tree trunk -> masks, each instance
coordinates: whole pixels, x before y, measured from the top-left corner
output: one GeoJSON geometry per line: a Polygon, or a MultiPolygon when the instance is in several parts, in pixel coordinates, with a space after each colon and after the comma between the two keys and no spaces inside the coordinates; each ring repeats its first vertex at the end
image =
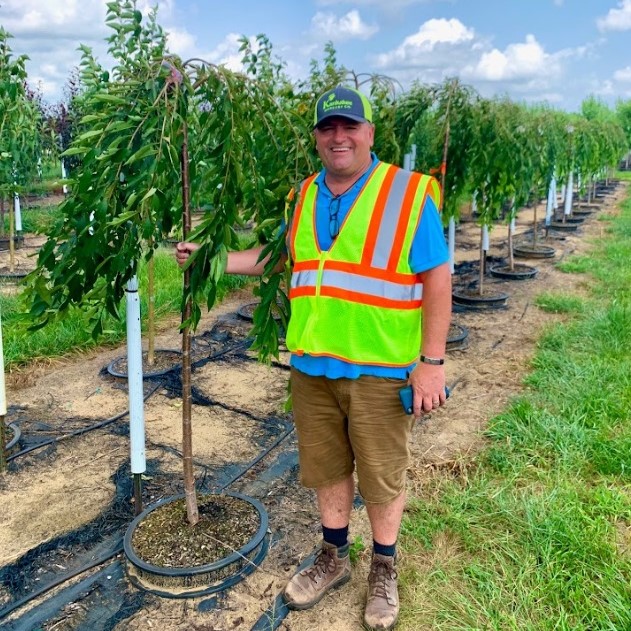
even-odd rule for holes
{"type": "Polygon", "coordinates": [[[5,236],[5,199],[3,194],[0,198],[0,236],[5,236]]]}
{"type": "Polygon", "coordinates": [[[5,421],[5,416],[1,414],[0,419],[0,473],[5,472],[7,468],[6,438],[5,421]]]}
{"type": "Polygon", "coordinates": [[[538,221],[537,217],[538,199],[536,195],[535,198],[533,212],[533,249],[536,249],[538,237],[538,221]]]}
{"type": "Polygon", "coordinates": [[[509,263],[510,272],[514,271],[514,264],[513,241],[513,235],[512,222],[509,222],[508,231],[508,241],[509,263]]]}
{"type": "MultiPolygon", "coordinates": [[[[192,426],[191,419],[192,407],[191,384],[191,334],[190,327],[188,323],[183,329],[182,336],[182,391],[183,405],[182,409],[183,441],[182,447],[185,496],[188,522],[193,526],[198,523],[199,517],[193,469],[192,450],[192,426]]],[[[184,123],[183,132],[183,141],[181,154],[183,221],[183,241],[186,241],[191,230],[190,197],[190,188],[188,164],[188,131],[186,123],[184,123]]],[[[184,321],[189,321],[192,314],[192,299],[190,294],[185,302],[183,317],[184,321]]],[[[185,269],[184,274],[184,293],[188,294],[190,286],[190,269],[185,269]]]]}
{"type": "Polygon", "coordinates": [[[148,273],[148,303],[147,326],[147,340],[148,344],[147,351],[147,362],[148,366],[153,366],[155,362],[155,259],[153,255],[149,260],[147,269],[148,273]]]}
{"type": "Polygon", "coordinates": [[[479,276],[479,295],[482,296],[484,289],[484,276],[486,261],[486,252],[484,248],[484,227],[481,227],[480,240],[480,253],[479,276]]]}

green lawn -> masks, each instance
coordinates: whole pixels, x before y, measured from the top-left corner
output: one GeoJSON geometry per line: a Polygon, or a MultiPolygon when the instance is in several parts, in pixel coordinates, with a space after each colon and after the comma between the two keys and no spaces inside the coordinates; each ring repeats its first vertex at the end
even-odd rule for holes
{"type": "Polygon", "coordinates": [[[560,266],[564,272],[589,276],[592,293],[588,299],[542,294],[538,302],[540,308],[570,315],[570,322],[551,327],[541,339],[522,396],[487,425],[485,449],[463,464],[460,476],[444,475],[430,481],[423,496],[411,499],[400,542],[403,551],[401,568],[402,630],[512,630],[623,631],[631,629],[631,200],[626,200],[621,217],[607,220],[605,235],[589,257],[571,258],[560,266]]]}

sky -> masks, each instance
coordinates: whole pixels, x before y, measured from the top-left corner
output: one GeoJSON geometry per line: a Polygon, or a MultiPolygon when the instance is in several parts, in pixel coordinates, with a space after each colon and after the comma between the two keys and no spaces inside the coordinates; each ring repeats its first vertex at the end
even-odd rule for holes
{"type": "MultiPolygon", "coordinates": [[[[545,102],[565,111],[579,111],[583,99],[592,94],[613,107],[618,99],[631,99],[631,0],[150,0],[137,0],[137,6],[145,15],[151,6],[158,5],[158,22],[168,34],[170,50],[185,59],[196,57],[240,69],[239,36],[267,35],[277,56],[285,62],[287,75],[295,79],[307,77],[311,59],[322,60],[325,42],[333,42],[340,63],[357,73],[379,73],[394,78],[406,90],[412,82],[435,83],[456,75],[484,96],[507,95],[514,101],[545,102]]],[[[46,100],[53,103],[61,99],[70,74],[80,61],[79,44],[90,46],[100,63],[108,67],[106,38],[111,32],[105,24],[106,0],[0,0],[0,25],[14,36],[9,43],[15,55],[28,54],[27,69],[31,85],[39,86],[46,100]]]]}

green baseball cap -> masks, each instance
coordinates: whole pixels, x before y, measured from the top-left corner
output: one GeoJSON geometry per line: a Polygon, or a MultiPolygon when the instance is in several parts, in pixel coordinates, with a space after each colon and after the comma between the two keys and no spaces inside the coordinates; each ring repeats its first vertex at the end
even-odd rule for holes
{"type": "Polygon", "coordinates": [[[372,123],[372,108],[370,103],[366,97],[355,89],[339,86],[326,92],[317,99],[315,110],[314,123],[314,127],[316,127],[325,120],[334,116],[344,117],[359,122],[365,122],[372,123]]]}

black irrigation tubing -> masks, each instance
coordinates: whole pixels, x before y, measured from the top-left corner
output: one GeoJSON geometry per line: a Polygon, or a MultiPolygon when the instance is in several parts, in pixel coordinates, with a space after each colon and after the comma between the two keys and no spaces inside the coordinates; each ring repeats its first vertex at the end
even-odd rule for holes
{"type": "Polygon", "coordinates": [[[273,450],[278,446],[289,436],[290,436],[294,429],[294,425],[291,425],[268,447],[259,454],[251,461],[246,466],[242,471],[235,475],[219,488],[216,490],[223,491],[240,479],[249,471],[268,455],[273,450]]]}
{"type": "MultiPolygon", "coordinates": [[[[52,444],[55,444],[69,438],[76,437],[84,434],[107,426],[125,417],[130,411],[126,410],[119,414],[86,427],[49,439],[28,447],[8,457],[6,462],[11,462],[17,458],[52,444]]],[[[251,345],[252,340],[249,338],[241,342],[232,345],[194,363],[193,367],[200,367],[213,360],[223,356],[235,350],[240,350],[251,345]]],[[[142,399],[145,401],[164,385],[164,381],[160,380],[142,399]]],[[[240,411],[235,408],[235,413],[240,411]]],[[[240,412],[248,415],[248,412],[240,412]]],[[[177,367],[172,370],[177,371],[177,367]]],[[[255,417],[255,420],[260,420],[255,417]]]]}
{"type": "MultiPolygon", "coordinates": [[[[0,621],[16,610],[58,586],[86,572],[107,562],[118,555],[123,550],[123,537],[121,537],[111,551],[77,569],[72,572],[52,581],[48,584],[14,602],[0,609],[0,621]]],[[[217,489],[219,491],[224,491],[245,475],[284,441],[294,431],[294,426],[285,426],[285,432],[275,439],[273,443],[261,452],[238,473],[217,489]]],[[[16,454],[12,458],[22,455],[42,446],[97,428],[116,421],[123,417],[129,411],[125,412],[92,426],[64,436],[58,439],[52,439],[16,454]]],[[[222,586],[224,590],[231,587],[247,575],[244,571],[238,575],[227,579],[222,586]]],[[[214,355],[213,358],[226,354],[235,348],[252,343],[246,340],[233,348],[225,349],[214,355]]],[[[91,576],[76,584],[74,588],[79,588],[84,583],[93,582],[95,577],[91,576]]],[[[257,417],[247,412],[235,408],[234,411],[244,414],[258,420],[269,420],[257,417]]],[[[161,380],[146,396],[145,400],[164,384],[161,380]]],[[[107,567],[98,572],[102,574],[107,567]]],[[[287,615],[286,611],[283,618],[287,615]]]]}
{"type": "MultiPolygon", "coordinates": [[[[126,416],[130,411],[126,410],[114,416],[94,424],[57,437],[52,438],[26,448],[8,457],[7,460],[9,462],[17,458],[49,445],[57,443],[70,438],[82,435],[90,431],[100,429],[117,421],[126,416]]],[[[159,382],[144,396],[143,401],[145,401],[157,391],[163,384],[159,382]]]]}
{"type": "MultiPolygon", "coordinates": [[[[105,563],[123,551],[123,537],[121,537],[111,551],[83,566],[78,568],[72,572],[50,582],[37,590],[6,606],[0,610],[0,621],[11,613],[54,588],[88,571],[105,563]]],[[[244,468],[216,490],[223,491],[240,479],[286,439],[294,430],[293,424],[268,447],[247,464],[244,468]]],[[[229,589],[253,570],[247,573],[243,571],[233,577],[226,579],[222,585],[223,590],[229,589]]],[[[92,575],[77,585],[87,581],[93,581],[92,575]]]]}
{"type": "Polygon", "coordinates": [[[75,570],[56,579],[14,602],[0,609],[0,621],[11,613],[54,588],[108,561],[123,551],[123,538],[121,537],[116,543],[113,550],[75,570]]]}

